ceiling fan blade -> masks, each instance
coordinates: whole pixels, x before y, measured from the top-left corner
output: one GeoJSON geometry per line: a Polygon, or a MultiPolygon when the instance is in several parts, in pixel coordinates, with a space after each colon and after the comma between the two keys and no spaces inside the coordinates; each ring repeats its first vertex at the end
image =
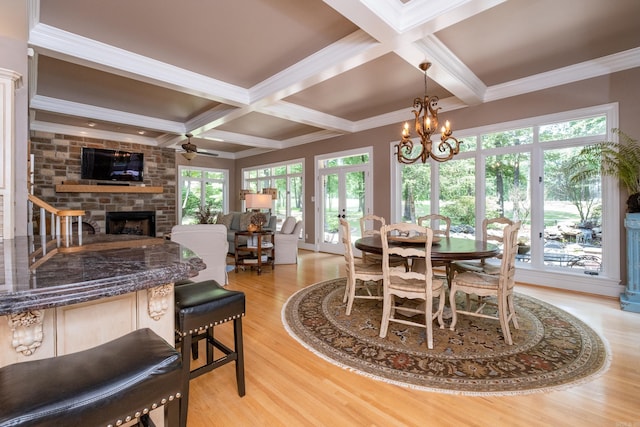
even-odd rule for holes
{"type": "Polygon", "coordinates": [[[200,151],[200,150],[196,153],[199,155],[201,155],[213,157],[219,157],[219,154],[215,153],[205,152],[207,151],[200,151]]]}

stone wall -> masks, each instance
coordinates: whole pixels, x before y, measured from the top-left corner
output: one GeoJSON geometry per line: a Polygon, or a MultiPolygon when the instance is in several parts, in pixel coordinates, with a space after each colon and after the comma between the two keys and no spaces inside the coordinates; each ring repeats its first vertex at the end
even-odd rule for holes
{"type": "MultiPolygon", "coordinates": [[[[137,144],[38,132],[31,132],[31,152],[34,156],[35,171],[34,194],[46,202],[59,209],[81,209],[86,211],[86,216],[83,222],[94,224],[95,231],[105,233],[105,213],[112,211],[156,211],[156,236],[161,236],[170,232],[172,226],[176,224],[176,175],[175,150],[137,144]],[[81,147],[102,148],[144,153],[144,186],[161,186],[164,192],[155,194],[137,193],[57,193],[54,188],[58,184],[96,184],[96,181],[81,179],[81,147]]],[[[137,186],[141,183],[130,183],[137,186]]]]}

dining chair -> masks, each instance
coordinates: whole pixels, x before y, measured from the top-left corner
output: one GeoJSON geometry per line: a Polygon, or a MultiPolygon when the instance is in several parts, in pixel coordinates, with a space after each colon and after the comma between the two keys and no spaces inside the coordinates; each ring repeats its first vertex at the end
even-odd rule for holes
{"type": "Polygon", "coordinates": [[[381,229],[381,237],[383,253],[382,269],[383,273],[383,293],[384,297],[383,310],[380,332],[380,337],[386,337],[390,322],[426,328],[427,344],[428,349],[433,349],[433,320],[437,317],[441,329],[445,328],[442,320],[445,301],[445,280],[434,278],[431,262],[431,247],[433,240],[433,230],[415,224],[407,223],[384,225],[381,229]],[[392,256],[424,260],[425,272],[407,271],[401,267],[392,267],[389,261],[392,256]],[[419,245],[410,245],[394,246],[388,244],[395,234],[407,235],[412,234],[420,234],[425,236],[425,246],[419,245]],[[422,300],[425,304],[409,305],[405,303],[401,306],[396,305],[398,299],[411,300],[422,300]],[[433,313],[433,301],[435,295],[439,298],[438,309],[433,313]],[[424,324],[411,318],[418,314],[424,315],[424,324]]]}
{"type": "MultiPolygon", "coordinates": [[[[360,218],[360,225],[361,237],[380,235],[380,228],[386,224],[385,218],[376,215],[368,214],[360,218]],[[368,227],[370,223],[371,227],[368,227]]],[[[382,255],[380,254],[368,253],[364,251],[362,253],[362,262],[382,264],[382,255]]],[[[391,263],[395,266],[403,265],[406,269],[410,268],[405,258],[397,257],[391,257],[391,263]]]]}
{"type": "Polygon", "coordinates": [[[351,239],[351,232],[349,223],[345,219],[340,219],[340,224],[343,244],[344,248],[345,268],[347,277],[347,282],[343,302],[347,302],[346,315],[350,315],[355,298],[381,300],[383,299],[380,284],[383,278],[382,273],[382,265],[379,263],[373,263],[357,262],[354,257],[351,239]],[[373,294],[370,286],[372,282],[375,282],[377,290],[373,294]],[[356,293],[357,290],[362,290],[364,293],[356,293]]]}
{"type": "MultiPolygon", "coordinates": [[[[417,220],[418,225],[431,228],[433,232],[434,236],[441,236],[445,238],[450,238],[451,219],[449,217],[438,214],[430,214],[424,216],[418,217],[417,220]],[[443,225],[444,223],[444,228],[439,228],[443,225]]],[[[432,267],[445,267],[448,271],[451,263],[441,262],[432,262],[432,267]]],[[[414,269],[423,268],[420,262],[414,264],[414,269]]],[[[438,276],[442,278],[446,276],[438,276]]]]}
{"type": "MultiPolygon", "coordinates": [[[[462,272],[470,271],[496,275],[500,273],[500,259],[503,254],[499,254],[495,258],[491,258],[474,261],[457,261],[452,264],[453,271],[462,272]]],[[[499,245],[503,245],[503,231],[504,227],[515,224],[511,219],[504,217],[498,217],[494,218],[485,218],[482,225],[483,233],[483,241],[499,245]]]]}
{"type": "MultiPolygon", "coordinates": [[[[380,227],[386,225],[385,218],[372,214],[368,214],[360,218],[360,227],[361,237],[364,237],[378,235],[380,234],[380,227]]],[[[374,262],[381,263],[382,259],[381,255],[362,252],[362,258],[363,262],[374,262]]]]}
{"type": "Polygon", "coordinates": [[[423,216],[417,218],[417,223],[418,225],[431,228],[433,231],[434,236],[442,236],[448,238],[450,237],[451,220],[449,217],[438,214],[431,214],[423,216]],[[444,224],[444,228],[441,228],[443,224],[444,224]]]}
{"type": "Polygon", "coordinates": [[[449,300],[452,313],[451,330],[455,330],[458,314],[464,314],[479,317],[499,320],[505,341],[509,345],[514,344],[508,324],[512,321],[515,328],[519,329],[514,304],[515,268],[517,249],[517,236],[522,222],[518,221],[504,228],[502,240],[503,244],[503,253],[500,266],[500,271],[498,275],[493,275],[471,271],[455,274],[450,286],[449,300]],[[467,296],[472,294],[480,297],[477,302],[478,307],[472,311],[470,307],[469,297],[466,301],[465,310],[458,309],[456,303],[456,292],[464,292],[467,296]],[[489,305],[493,305],[492,299],[485,298],[490,296],[497,298],[497,315],[486,313],[485,308],[489,305]]]}

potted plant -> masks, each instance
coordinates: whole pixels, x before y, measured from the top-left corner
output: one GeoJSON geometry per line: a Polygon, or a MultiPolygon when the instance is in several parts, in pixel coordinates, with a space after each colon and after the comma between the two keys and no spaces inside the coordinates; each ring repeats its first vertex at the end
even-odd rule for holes
{"type": "Polygon", "coordinates": [[[216,213],[212,211],[210,204],[205,206],[201,206],[198,211],[196,215],[200,224],[210,224],[215,222],[216,213]]]}
{"type": "Polygon", "coordinates": [[[640,212],[640,143],[617,128],[611,131],[619,136],[619,141],[606,141],[583,148],[572,164],[573,172],[571,180],[574,183],[579,183],[595,176],[599,173],[617,178],[621,184],[627,191],[629,195],[627,202],[628,212],[633,213],[640,212]],[[600,164],[599,168],[593,166],[600,164]]]}
{"type": "Polygon", "coordinates": [[[517,241],[518,249],[518,254],[522,255],[526,254],[530,251],[531,247],[528,238],[524,237],[519,237],[517,241]]]}

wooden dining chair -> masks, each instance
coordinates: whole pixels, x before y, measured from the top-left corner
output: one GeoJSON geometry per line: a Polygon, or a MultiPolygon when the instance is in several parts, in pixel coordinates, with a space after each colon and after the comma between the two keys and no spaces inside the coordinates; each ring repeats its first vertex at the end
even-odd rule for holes
{"type": "MultiPolygon", "coordinates": [[[[488,274],[499,274],[500,270],[500,259],[503,255],[499,253],[498,257],[485,259],[474,261],[457,261],[452,264],[453,271],[464,272],[468,271],[477,272],[488,274]]],[[[511,219],[504,217],[495,217],[497,218],[484,219],[482,225],[483,233],[482,237],[483,241],[499,245],[503,245],[503,233],[504,227],[515,224],[511,219]]]]}
{"type": "MultiPolygon", "coordinates": [[[[361,237],[374,236],[380,234],[380,228],[386,224],[385,218],[372,214],[368,214],[360,218],[360,227],[361,237]]],[[[382,259],[382,255],[369,253],[362,251],[362,258],[363,262],[370,262],[381,263],[382,259]]]]}
{"type": "Polygon", "coordinates": [[[455,273],[451,283],[449,296],[452,313],[451,330],[455,330],[458,314],[462,314],[499,320],[505,341],[509,345],[514,344],[508,324],[512,321],[515,328],[519,328],[515,311],[514,301],[515,271],[517,248],[517,236],[522,222],[518,221],[504,228],[502,240],[503,244],[503,253],[501,261],[499,274],[495,275],[470,271],[461,273],[455,273]],[[480,297],[477,302],[478,307],[472,311],[469,305],[469,298],[466,299],[466,306],[464,310],[457,309],[456,298],[456,292],[462,292],[468,295],[476,295],[480,297]],[[485,297],[496,297],[497,316],[485,311],[486,307],[492,305],[492,300],[485,297]]]}
{"type": "Polygon", "coordinates": [[[444,329],[443,318],[443,312],[445,301],[445,280],[434,278],[431,262],[431,247],[433,239],[433,233],[431,229],[408,223],[398,223],[381,227],[381,237],[383,252],[382,270],[384,279],[383,284],[384,303],[380,331],[380,337],[386,337],[388,330],[389,323],[394,322],[426,329],[427,345],[429,349],[433,349],[433,320],[437,317],[441,329],[444,329]],[[389,245],[390,233],[397,233],[405,235],[409,233],[425,235],[425,245],[411,245],[395,246],[389,245]],[[424,260],[425,266],[425,272],[407,271],[401,267],[394,267],[389,264],[392,256],[424,260]],[[396,305],[399,299],[410,300],[422,300],[424,304],[411,305],[405,304],[401,306],[396,305]],[[436,295],[440,299],[437,311],[433,313],[433,299],[436,295]],[[418,314],[423,315],[424,323],[413,320],[412,316],[418,314]]]}
{"type": "MultiPolygon", "coordinates": [[[[440,236],[446,238],[450,237],[451,220],[449,217],[438,214],[430,214],[424,216],[418,217],[417,220],[418,225],[431,228],[433,231],[434,236],[440,236]],[[444,228],[440,228],[443,226],[444,224],[444,228]]],[[[445,267],[447,270],[447,274],[451,263],[439,262],[432,262],[432,267],[445,267]]],[[[415,270],[424,268],[421,263],[416,262],[413,267],[415,270]]],[[[447,276],[439,276],[439,278],[445,277],[447,276]]]]}
{"type": "Polygon", "coordinates": [[[357,262],[354,257],[351,237],[350,224],[345,220],[340,218],[341,236],[344,247],[345,268],[347,277],[347,282],[343,299],[343,302],[347,302],[346,315],[350,315],[355,298],[382,300],[383,298],[381,291],[382,271],[382,265],[379,263],[371,263],[357,262]],[[376,292],[374,293],[371,288],[372,283],[375,284],[376,292]],[[358,294],[357,290],[363,291],[358,294]]]}
{"type": "MultiPolygon", "coordinates": [[[[360,225],[361,237],[364,237],[380,235],[380,228],[386,224],[385,218],[373,214],[369,214],[360,218],[360,225]]],[[[382,254],[369,253],[362,250],[362,261],[366,263],[373,263],[382,264],[382,254]]],[[[391,262],[393,266],[404,266],[407,270],[409,267],[406,259],[399,257],[392,257],[391,262]]]]}
{"type": "Polygon", "coordinates": [[[441,236],[446,238],[450,237],[451,220],[449,217],[438,214],[431,214],[423,216],[417,218],[417,223],[418,225],[431,228],[433,231],[434,236],[441,236]],[[444,224],[444,228],[440,228],[443,226],[444,224]]]}

